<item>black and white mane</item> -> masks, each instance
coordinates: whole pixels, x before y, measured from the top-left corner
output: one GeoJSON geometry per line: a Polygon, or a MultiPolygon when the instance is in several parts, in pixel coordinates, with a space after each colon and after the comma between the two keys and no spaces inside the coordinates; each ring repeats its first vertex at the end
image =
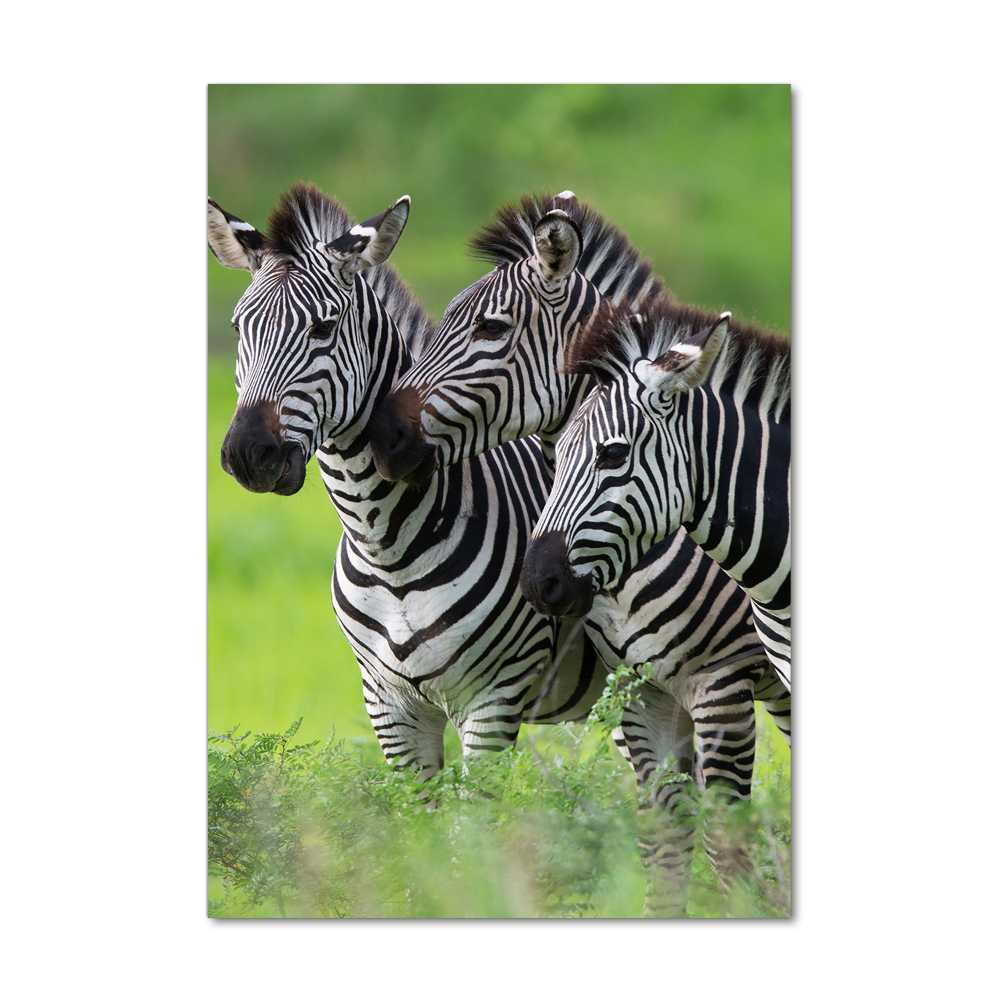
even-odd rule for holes
{"type": "MultiPolygon", "coordinates": [[[[678,344],[689,342],[701,332],[712,327],[719,318],[719,314],[658,298],[645,302],[640,313],[605,302],[570,349],[566,367],[568,372],[593,376],[598,382],[607,383],[622,369],[631,370],[637,361],[644,359],[654,361],[678,344]]],[[[790,340],[782,335],[731,319],[729,333],[706,385],[717,391],[738,395],[750,404],[763,402],[766,410],[780,421],[790,400],[791,371],[790,340]]]]}
{"type": "Polygon", "coordinates": [[[624,300],[635,302],[653,295],[667,295],[648,262],[642,259],[625,234],[586,204],[582,204],[567,191],[555,196],[544,192],[524,195],[517,204],[509,203],[497,210],[495,221],[485,227],[468,242],[473,257],[495,265],[510,262],[515,263],[533,255],[535,251],[533,236],[535,226],[546,213],[554,209],[561,209],[578,225],[582,236],[582,253],[576,269],[600,289],[602,296],[615,302],[624,300]]]}

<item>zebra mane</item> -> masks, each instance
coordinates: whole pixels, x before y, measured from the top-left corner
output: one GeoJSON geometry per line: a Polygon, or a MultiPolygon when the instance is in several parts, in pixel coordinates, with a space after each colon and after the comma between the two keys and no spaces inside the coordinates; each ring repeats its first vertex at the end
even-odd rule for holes
{"type": "MultiPolygon", "coordinates": [[[[641,313],[607,302],[603,303],[581,335],[569,350],[565,370],[570,373],[590,375],[604,385],[615,379],[623,369],[630,373],[641,359],[654,361],[678,344],[688,342],[714,325],[720,315],[694,306],[682,305],[660,297],[644,303],[641,313]]],[[[782,335],[731,319],[726,339],[706,384],[717,391],[730,393],[760,404],[779,420],[790,399],[790,340],[782,335]]]]}
{"type": "MultiPolygon", "coordinates": [[[[291,261],[310,256],[317,242],[329,243],[348,232],[357,223],[339,202],[327,196],[312,184],[298,182],[282,194],[268,221],[267,250],[291,261]]],[[[391,265],[384,264],[362,271],[365,280],[379,298],[394,321],[412,354],[417,357],[425,345],[432,329],[432,321],[422,305],[391,265]]]]}
{"type": "Polygon", "coordinates": [[[330,243],[355,225],[355,221],[340,203],[324,194],[312,184],[298,182],[282,194],[268,221],[268,238],[273,252],[293,258],[312,252],[316,242],[330,243]]]}
{"type": "Polygon", "coordinates": [[[546,192],[523,195],[518,203],[507,203],[496,212],[496,221],[485,227],[468,242],[473,257],[495,265],[526,259],[534,254],[533,228],[548,211],[559,209],[567,213],[579,227],[583,238],[581,257],[576,269],[596,286],[602,297],[617,303],[625,300],[637,305],[652,295],[670,295],[653,275],[651,265],[642,259],[625,234],[586,204],[581,204],[571,192],[564,192],[554,197],[546,192]]]}

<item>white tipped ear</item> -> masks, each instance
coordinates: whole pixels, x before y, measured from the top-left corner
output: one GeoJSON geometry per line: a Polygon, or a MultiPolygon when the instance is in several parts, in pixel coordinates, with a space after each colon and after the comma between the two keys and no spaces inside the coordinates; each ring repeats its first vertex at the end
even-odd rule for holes
{"type": "Polygon", "coordinates": [[[652,361],[644,359],[636,363],[634,370],[637,377],[654,395],[660,403],[665,402],[670,394],[695,388],[705,382],[727,336],[731,314],[725,311],[713,324],[704,328],[684,342],[675,345],[659,357],[652,361]]]}
{"type": "Polygon", "coordinates": [[[541,218],[534,228],[533,238],[535,253],[542,279],[547,283],[563,280],[574,270],[579,260],[582,248],[582,236],[577,225],[568,214],[560,209],[553,209],[541,218]]]}
{"type": "Polygon", "coordinates": [[[225,211],[212,199],[208,197],[208,241],[209,247],[220,263],[227,267],[246,270],[255,273],[259,267],[265,248],[265,240],[262,234],[249,224],[225,211]]]}
{"type": "Polygon", "coordinates": [[[410,206],[410,196],[403,196],[382,213],[354,226],[348,233],[325,245],[318,245],[335,261],[337,268],[346,280],[352,278],[358,270],[383,263],[389,258],[406,224],[410,206]]]}

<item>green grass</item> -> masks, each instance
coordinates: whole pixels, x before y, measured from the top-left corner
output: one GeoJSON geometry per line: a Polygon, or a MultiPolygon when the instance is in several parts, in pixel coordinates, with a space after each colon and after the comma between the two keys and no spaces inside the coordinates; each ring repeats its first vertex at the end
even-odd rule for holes
{"type": "MultiPolygon", "coordinates": [[[[209,802],[210,915],[230,917],[641,917],[646,883],[636,843],[651,821],[640,818],[634,777],[603,731],[593,725],[550,727],[544,743],[526,734],[515,751],[471,759],[466,775],[455,760],[427,786],[385,764],[373,738],[328,739],[319,746],[294,745],[295,726],[281,735],[252,737],[243,731],[219,734],[210,741],[209,802]]],[[[788,915],[789,846],[789,768],[774,743],[771,729],[760,735],[752,801],[732,814],[734,834],[752,844],[757,868],[749,893],[725,898],[704,853],[697,849],[693,860],[689,917],[788,915]]],[[[696,795],[703,819],[713,812],[713,797],[696,795]]]]}

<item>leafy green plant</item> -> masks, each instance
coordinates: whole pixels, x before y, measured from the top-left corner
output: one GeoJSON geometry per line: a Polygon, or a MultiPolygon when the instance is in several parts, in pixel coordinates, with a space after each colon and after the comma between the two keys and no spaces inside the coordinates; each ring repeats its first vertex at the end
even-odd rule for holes
{"type": "Polygon", "coordinates": [[[588,725],[599,723],[608,737],[621,722],[624,711],[633,700],[644,707],[639,688],[652,678],[652,668],[648,663],[634,670],[624,665],[619,665],[614,672],[607,675],[604,691],[593,707],[588,718],[588,725]]]}
{"type": "MultiPolygon", "coordinates": [[[[588,724],[544,727],[544,736],[529,732],[523,747],[500,754],[453,760],[427,783],[385,763],[374,741],[362,738],[293,745],[298,722],[281,734],[239,734],[237,728],[209,737],[209,871],[217,894],[208,907],[212,916],[442,916],[640,916],[645,879],[637,849],[638,817],[634,775],[606,737],[631,678],[610,686],[604,708],[588,724]]],[[[747,915],[777,915],[787,894],[787,832],[776,819],[785,805],[779,770],[765,774],[750,810],[741,819],[753,834],[763,885],[740,905],[747,915]]],[[[722,915],[728,907],[709,864],[696,862],[692,915],[722,915]]]]}

